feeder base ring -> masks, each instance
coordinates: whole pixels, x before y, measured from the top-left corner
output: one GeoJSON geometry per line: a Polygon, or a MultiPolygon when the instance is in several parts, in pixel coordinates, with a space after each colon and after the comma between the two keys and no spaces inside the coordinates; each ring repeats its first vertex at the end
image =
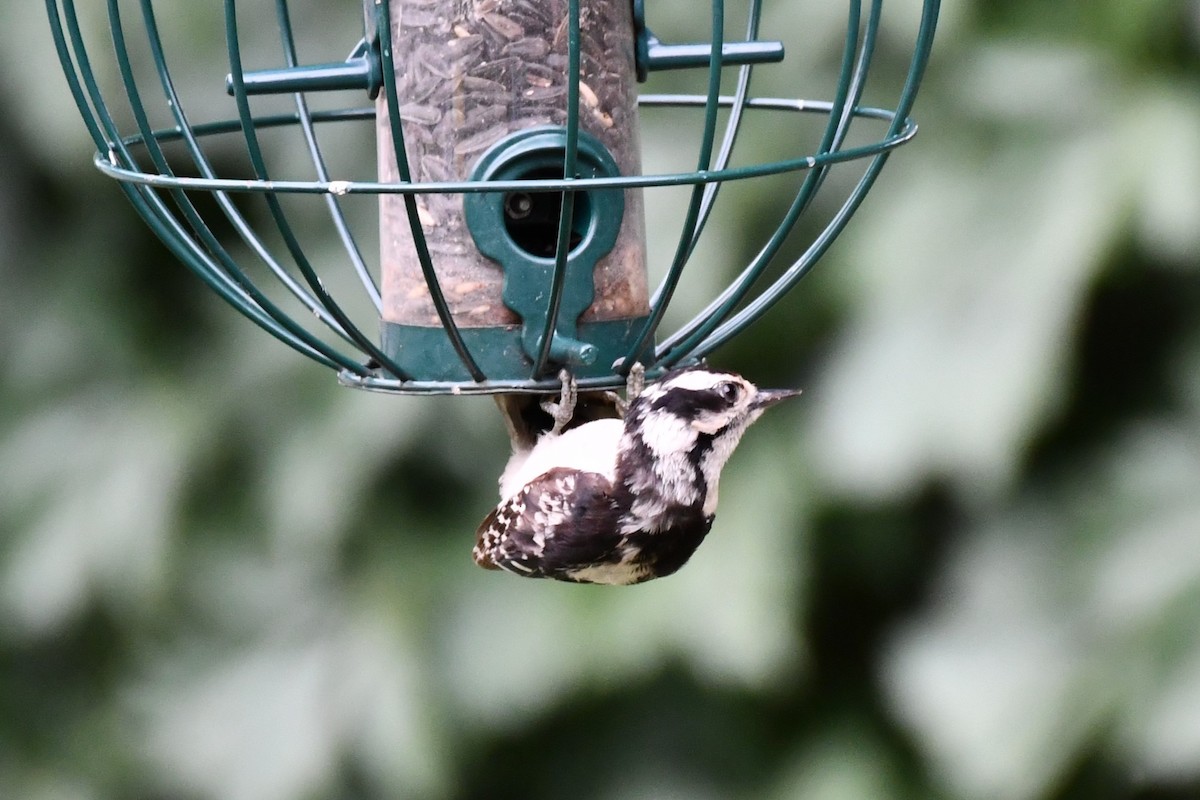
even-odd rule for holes
{"type": "MultiPolygon", "coordinates": [[[[456,354],[448,334],[443,328],[409,325],[382,321],[381,326],[382,351],[411,375],[419,375],[433,382],[450,382],[471,383],[471,377],[456,354]]],[[[458,329],[474,358],[486,361],[491,367],[490,374],[508,376],[527,376],[530,370],[529,361],[522,339],[523,325],[458,329]]],[[[624,356],[637,334],[645,323],[646,317],[584,322],[577,324],[581,340],[594,344],[597,350],[593,364],[573,366],[572,372],[579,379],[613,377],[613,364],[624,356]]],[[[614,385],[621,385],[621,378],[613,378],[614,385]]],[[[552,378],[547,385],[558,386],[552,378]]]]}

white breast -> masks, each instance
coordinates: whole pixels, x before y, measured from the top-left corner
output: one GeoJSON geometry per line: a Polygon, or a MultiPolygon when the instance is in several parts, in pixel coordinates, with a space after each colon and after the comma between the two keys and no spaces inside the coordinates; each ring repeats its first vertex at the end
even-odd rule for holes
{"type": "Polygon", "coordinates": [[[587,423],[556,436],[543,436],[531,450],[513,454],[500,480],[500,496],[503,501],[516,494],[526,483],[553,468],[562,467],[601,474],[610,480],[614,479],[618,445],[624,428],[623,422],[618,419],[603,419],[587,423]]]}

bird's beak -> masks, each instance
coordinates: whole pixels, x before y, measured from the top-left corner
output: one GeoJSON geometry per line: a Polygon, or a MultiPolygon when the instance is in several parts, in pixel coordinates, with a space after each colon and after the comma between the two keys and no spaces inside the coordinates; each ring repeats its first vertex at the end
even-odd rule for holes
{"type": "Polygon", "coordinates": [[[765,409],[783,400],[800,395],[803,391],[799,389],[772,389],[764,390],[760,389],[756,393],[754,398],[751,403],[751,407],[755,409],[765,409]]]}

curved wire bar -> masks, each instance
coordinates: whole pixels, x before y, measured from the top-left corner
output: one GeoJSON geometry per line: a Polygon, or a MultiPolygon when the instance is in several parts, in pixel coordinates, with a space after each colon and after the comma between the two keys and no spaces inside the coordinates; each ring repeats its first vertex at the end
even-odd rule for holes
{"type": "MultiPolygon", "coordinates": [[[[312,313],[345,339],[350,341],[334,320],[327,315],[316,300],[309,295],[272,256],[250,224],[227,196],[218,192],[214,197],[225,216],[245,243],[253,250],[284,287],[312,313]]],[[[194,137],[189,135],[190,129],[181,99],[175,89],[167,67],[161,39],[150,0],[141,0],[144,22],[163,88],[179,129],[184,132],[189,152],[196,167],[206,176],[215,176],[215,172],[194,137]]],[[[183,195],[174,195],[177,205],[191,227],[223,265],[225,270],[240,283],[251,283],[236,261],[219,242],[192,203],[183,195]]],[[[135,117],[142,106],[130,74],[126,79],[127,91],[135,106],[135,117]]],[[[174,174],[162,156],[151,148],[151,155],[161,173],[168,175],[174,174]]],[[[110,23],[119,30],[120,20],[115,5],[110,3],[110,23]]],[[[123,48],[117,52],[122,71],[129,69],[128,54],[123,48]]],[[[143,137],[149,128],[140,126],[143,137]]]]}
{"type": "MultiPolygon", "coordinates": [[[[732,283],[705,309],[662,344],[661,349],[665,363],[673,364],[690,354],[693,348],[723,322],[749,292],[783,245],[803,213],[807,210],[831,167],[819,166],[808,173],[790,207],[768,241],[737,279],[732,283]]],[[[853,112],[861,96],[874,51],[882,9],[882,0],[874,0],[860,45],[861,8],[858,0],[850,3],[849,17],[838,92],[819,152],[837,152],[845,140],[854,117],[853,112]]]]}
{"type": "MultiPolygon", "coordinates": [[[[185,193],[175,190],[170,193],[177,209],[204,246],[217,260],[223,272],[234,280],[259,307],[307,343],[318,345],[322,340],[294,323],[293,319],[259,290],[221,243],[185,193]]],[[[322,318],[324,312],[275,261],[230,199],[222,193],[216,198],[225,216],[246,243],[259,255],[280,280],[310,311],[322,318]]],[[[144,134],[150,131],[150,124],[131,69],[119,9],[114,0],[109,0],[109,20],[122,78],[138,128],[144,134]]],[[[143,21],[164,93],[182,131],[188,131],[186,115],[169,73],[150,0],[142,0],[143,21]]],[[[173,174],[166,157],[157,142],[148,145],[149,155],[162,174],[173,174]]],[[[193,138],[188,144],[193,162],[211,175],[211,167],[193,138]]],[[[325,317],[323,321],[349,343],[348,338],[334,320],[325,317]]],[[[338,356],[338,360],[348,360],[348,356],[338,356]]]]}
{"type": "MultiPolygon", "coordinates": [[[[288,314],[265,297],[222,245],[186,194],[176,191],[171,193],[174,204],[208,251],[214,255],[224,272],[243,288],[264,311],[294,331],[298,328],[288,314]]],[[[272,257],[247,220],[236,207],[226,193],[218,192],[213,195],[224,216],[243,240],[292,295],[340,337],[353,344],[341,328],[272,257]]],[[[184,107],[168,70],[155,16],[150,0],[142,0],[143,21],[162,88],[179,129],[186,134],[185,141],[194,165],[205,175],[215,174],[196,138],[191,136],[184,107]]],[[[129,71],[123,36],[118,48],[120,66],[140,131],[144,133],[150,130],[132,75],[129,71]]],[[[155,143],[149,147],[151,157],[162,174],[173,174],[161,149],[155,143]]],[[[120,17],[113,6],[109,19],[115,36],[121,35],[120,17]]],[[[305,337],[313,341],[319,341],[318,337],[305,337]]]]}
{"type": "MultiPolygon", "coordinates": [[[[754,64],[748,63],[739,68],[737,82],[730,106],[730,114],[718,153],[714,161],[714,170],[724,170],[731,159],[743,118],[754,64]]],[[[706,184],[694,236],[690,246],[690,251],[694,251],[709,218],[722,183],[715,182],[706,184]]],[[[746,41],[756,41],[761,20],[761,0],[752,0],[748,12],[746,41]]]]}
{"type": "MultiPolygon", "coordinates": [[[[127,191],[127,195],[155,232],[181,259],[226,300],[281,340],[307,355],[318,354],[320,362],[361,374],[364,369],[297,325],[284,314],[241,285],[236,286],[217,266],[208,254],[182,227],[166,205],[152,190],[127,191]]],[[[56,46],[68,77],[72,92],[98,147],[108,148],[110,160],[136,163],[127,147],[119,139],[119,130],[105,103],[89,59],[72,0],[64,0],[62,8],[71,45],[68,49],[60,26],[57,6],[48,0],[56,46]]]]}
{"type": "MultiPolygon", "coordinates": [[[[291,194],[393,194],[406,195],[522,191],[533,192],[690,186],[749,179],[812,169],[816,167],[864,159],[905,144],[917,134],[917,125],[911,119],[902,118],[896,132],[868,145],[741,167],[698,171],[579,179],[568,182],[561,179],[498,180],[485,182],[463,181],[384,182],[339,180],[327,181],[222,179],[159,175],[125,167],[106,157],[107,143],[97,153],[93,162],[98,170],[115,180],[163,188],[182,188],[188,190],[291,194]]],[[[833,110],[832,102],[789,98],[748,98],[745,109],[829,115],[833,110]]],[[[705,95],[641,95],[638,106],[655,107],[704,108],[708,102],[705,95]]],[[[313,122],[334,122],[374,118],[375,110],[364,108],[312,113],[313,122]]],[[[194,125],[193,132],[199,136],[218,135],[240,130],[240,120],[227,120],[194,125]]],[[[894,110],[870,107],[852,109],[853,116],[892,124],[896,117],[894,110]]],[[[279,114],[253,118],[259,129],[299,124],[296,114],[279,114]]],[[[173,141],[184,135],[176,128],[154,130],[153,136],[161,142],[173,141]]],[[[142,135],[123,137],[122,143],[131,147],[144,144],[142,135]]],[[[730,107],[736,98],[721,95],[716,102],[721,107],[730,107]]]]}
{"type": "MultiPolygon", "coordinates": [[[[337,369],[343,365],[291,335],[285,328],[252,303],[239,288],[218,271],[209,268],[211,264],[194,241],[190,239],[169,213],[163,214],[160,206],[154,205],[154,192],[147,187],[120,182],[120,187],[133,206],[173,254],[224,300],[281,342],[323,365],[337,369]]],[[[62,14],[69,14],[65,7],[61,14],[56,0],[45,1],[56,53],[62,65],[71,95],[97,147],[102,150],[107,147],[108,139],[101,130],[97,116],[90,104],[90,97],[81,83],[90,71],[85,54],[81,54],[78,69],[63,29],[62,14]]],[[[343,378],[353,374],[343,369],[343,378]]],[[[112,159],[117,159],[115,150],[112,159]]]]}
{"type": "MultiPolygon", "coordinates": [[[[292,258],[323,307],[361,350],[398,377],[405,374],[370,338],[363,334],[329,293],[304,252],[276,194],[270,192],[264,196],[271,216],[292,258]]],[[[235,101],[242,121],[242,129],[249,158],[256,177],[261,180],[268,180],[268,173],[257,130],[254,126],[244,82],[244,72],[240,51],[240,41],[237,24],[236,0],[225,0],[226,40],[235,101]]]]}
{"type": "MultiPolygon", "coordinates": [[[[343,371],[337,377],[341,384],[356,388],[393,394],[422,395],[431,393],[456,395],[519,394],[542,395],[561,392],[562,382],[556,377],[546,377],[535,380],[513,379],[489,379],[465,384],[453,381],[425,380],[400,381],[373,375],[357,375],[343,371]]],[[[624,387],[626,383],[625,378],[610,376],[596,377],[576,377],[576,388],[580,391],[608,390],[624,387]]],[[[666,371],[650,365],[646,371],[646,378],[653,381],[666,371]]]]}
{"type": "MultiPolygon", "coordinates": [[[[353,236],[336,195],[328,194],[324,198],[335,230],[368,296],[378,313],[382,313],[382,300],[379,289],[353,236]]],[[[300,124],[318,180],[330,181],[329,173],[317,139],[314,125],[305,95],[297,92],[294,96],[300,124]]],[[[299,64],[287,0],[276,0],[277,16],[279,20],[282,48],[286,67],[295,67],[299,64]]]]}
{"type": "MultiPolygon", "coordinates": [[[[571,246],[571,231],[576,195],[573,190],[564,190],[561,199],[555,254],[555,264],[550,286],[546,319],[530,378],[535,380],[544,373],[549,360],[566,280],[567,265],[571,246]]],[[[563,177],[565,183],[581,177],[577,174],[581,46],[579,0],[569,0],[567,20],[568,50],[567,99],[563,177]]]]}
{"type": "MultiPolygon", "coordinates": [[[[683,269],[694,246],[704,188],[697,183],[693,188],[676,253],[666,275],[650,300],[651,311],[643,327],[628,350],[618,371],[621,374],[628,374],[634,363],[640,359],[658,327],[682,276],[683,269]]],[[[711,46],[709,64],[708,89],[705,107],[705,118],[700,150],[697,161],[697,172],[707,172],[711,164],[720,91],[724,25],[724,8],[722,0],[713,0],[711,6],[711,46]]]]}
{"type": "MultiPolygon", "coordinates": [[[[720,346],[764,314],[806,274],[840,234],[867,194],[886,162],[889,152],[883,151],[874,157],[860,180],[837,214],[801,258],[794,262],[775,284],[736,315],[727,321],[694,349],[693,354],[701,358],[720,346]]],[[[903,125],[910,124],[909,116],[929,59],[939,11],[938,2],[925,2],[908,74],[897,105],[896,115],[889,130],[889,135],[903,125]]]]}

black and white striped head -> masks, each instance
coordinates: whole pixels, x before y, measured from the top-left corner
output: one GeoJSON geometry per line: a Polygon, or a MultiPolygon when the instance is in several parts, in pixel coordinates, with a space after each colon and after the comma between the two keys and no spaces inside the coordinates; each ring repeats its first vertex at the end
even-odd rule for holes
{"type": "MultiPolygon", "coordinates": [[[[782,400],[800,394],[799,390],[764,390],[737,374],[699,366],[672,371],[650,386],[631,404],[626,416],[626,435],[638,437],[640,448],[656,463],[659,481],[673,482],[672,465],[678,470],[689,464],[694,478],[701,481],[705,512],[710,514],[715,507],[717,484],[721,470],[746,430],[767,408],[782,400]]],[[[682,490],[685,477],[681,473],[678,479],[682,490]]]]}
{"type": "Polygon", "coordinates": [[[688,431],[698,436],[726,437],[735,432],[738,436],[770,406],[782,400],[799,394],[800,390],[762,390],[736,373],[711,370],[703,367],[689,367],[671,372],[644,390],[631,406],[630,414],[640,426],[653,428],[655,419],[672,418],[686,424],[688,431]]]}

